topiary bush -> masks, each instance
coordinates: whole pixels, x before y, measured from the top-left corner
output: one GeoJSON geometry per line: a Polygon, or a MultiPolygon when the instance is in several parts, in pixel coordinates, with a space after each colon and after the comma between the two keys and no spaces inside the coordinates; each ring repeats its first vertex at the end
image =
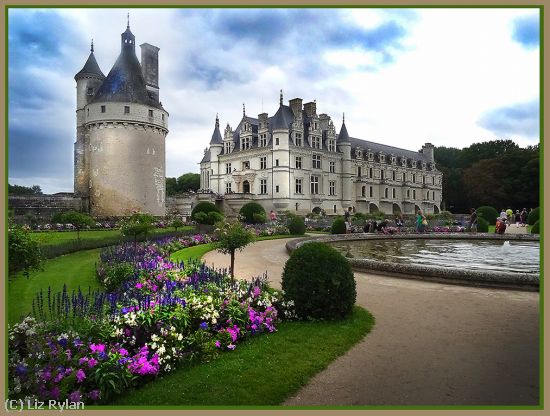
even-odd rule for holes
{"type": "Polygon", "coordinates": [[[289,230],[290,234],[297,235],[301,235],[305,234],[306,227],[305,226],[304,220],[300,217],[296,216],[293,216],[290,221],[288,225],[289,230]]]}
{"type": "MultiPolygon", "coordinates": [[[[489,223],[492,224],[496,223],[496,219],[499,215],[499,212],[494,208],[490,206],[482,206],[476,209],[476,211],[479,219],[479,217],[481,217],[489,223]]],[[[478,225],[478,229],[479,231],[479,227],[478,225]]]]}
{"type": "Polygon", "coordinates": [[[528,215],[528,221],[527,219],[528,225],[533,225],[540,220],[540,208],[538,207],[530,211],[528,215]]]}
{"type": "Polygon", "coordinates": [[[347,260],[335,249],[325,244],[312,242],[305,244],[294,251],[285,265],[282,278],[282,287],[287,301],[293,301],[296,314],[300,319],[338,319],[350,314],[356,299],[356,285],[351,267],[347,260]]]}
{"type": "Polygon", "coordinates": [[[204,202],[199,202],[193,209],[191,215],[192,220],[198,221],[195,217],[197,213],[202,212],[206,213],[207,214],[210,212],[216,212],[220,214],[222,214],[221,212],[216,205],[210,202],[202,201],[204,202]]]}
{"type": "Polygon", "coordinates": [[[534,234],[540,234],[540,220],[538,220],[532,225],[531,229],[531,233],[534,234]]]}
{"type": "Polygon", "coordinates": [[[253,223],[256,224],[264,224],[267,220],[266,214],[264,213],[254,213],[253,216],[253,223]]]}
{"type": "MultiPolygon", "coordinates": [[[[487,221],[482,217],[479,217],[478,215],[478,220],[477,231],[480,232],[488,232],[489,228],[489,222],[487,221]]],[[[496,218],[495,221],[496,223],[496,218]]]]}
{"type": "Polygon", "coordinates": [[[242,206],[239,212],[245,222],[251,224],[257,223],[254,219],[254,214],[263,214],[264,218],[266,218],[266,213],[263,207],[258,203],[254,202],[250,202],[242,206]]]}
{"type": "Polygon", "coordinates": [[[331,228],[331,234],[344,234],[346,233],[346,229],[344,217],[338,216],[333,222],[331,228]]]}

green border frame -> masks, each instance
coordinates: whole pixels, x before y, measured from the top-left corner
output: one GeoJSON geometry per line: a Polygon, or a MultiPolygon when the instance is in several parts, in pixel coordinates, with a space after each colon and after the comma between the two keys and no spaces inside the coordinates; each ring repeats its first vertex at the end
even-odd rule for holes
{"type": "MultiPolygon", "coordinates": [[[[8,73],[9,43],[8,39],[9,9],[41,8],[46,9],[82,9],[89,8],[112,9],[130,8],[139,9],[145,8],[156,9],[206,9],[217,8],[240,9],[271,9],[278,8],[297,9],[301,8],[376,9],[481,9],[539,9],[539,66],[539,179],[540,205],[542,212],[540,219],[541,230],[540,237],[540,266],[539,341],[539,404],[523,406],[509,405],[466,406],[456,405],[368,405],[346,406],[168,406],[86,406],[86,410],[145,410],[149,409],[162,410],[540,410],[544,409],[544,5],[525,4],[511,5],[476,4],[442,5],[416,5],[412,4],[392,5],[379,4],[303,5],[282,5],[278,4],[244,5],[209,4],[205,5],[166,4],[152,5],[107,4],[103,5],[68,5],[38,4],[4,4],[5,20],[5,77],[4,81],[5,93],[5,171],[5,232],[4,241],[7,241],[8,225],[8,195],[7,191],[9,150],[8,145],[9,98],[8,73]]],[[[4,334],[7,335],[8,289],[8,281],[6,277],[4,285],[4,305],[5,323],[4,334]]],[[[5,260],[4,275],[8,276],[8,248],[6,243],[4,250],[5,260]]],[[[5,396],[7,400],[9,378],[7,370],[4,375],[5,381],[5,396]]],[[[8,337],[5,335],[5,363],[8,363],[8,337]]]]}

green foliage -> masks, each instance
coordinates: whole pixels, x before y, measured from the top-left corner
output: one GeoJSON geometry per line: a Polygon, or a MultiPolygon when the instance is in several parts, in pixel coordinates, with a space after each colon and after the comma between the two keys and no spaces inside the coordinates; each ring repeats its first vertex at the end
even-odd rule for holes
{"type": "Polygon", "coordinates": [[[385,219],[385,213],[381,211],[373,211],[373,212],[365,214],[365,219],[376,220],[381,220],[385,219]]]}
{"type": "Polygon", "coordinates": [[[172,196],[176,194],[191,191],[196,192],[200,186],[200,174],[191,173],[187,173],[177,178],[166,178],[166,196],[172,196]]]}
{"type": "Polygon", "coordinates": [[[367,218],[366,214],[364,214],[360,212],[357,212],[353,215],[352,220],[354,222],[364,222],[367,218]]]}
{"type": "Polygon", "coordinates": [[[86,227],[91,227],[95,225],[94,219],[90,216],[84,213],[78,212],[72,210],[62,213],[59,219],[62,224],[72,224],[77,231],[77,240],[80,240],[80,230],[86,227]]]}
{"type": "Polygon", "coordinates": [[[196,217],[196,213],[203,212],[207,214],[210,212],[216,212],[221,214],[221,212],[213,203],[204,201],[203,202],[199,202],[193,209],[191,213],[191,218],[196,221],[200,223],[204,223],[205,222],[200,222],[196,217]]]}
{"type": "Polygon", "coordinates": [[[259,214],[263,214],[264,218],[266,218],[266,213],[263,207],[259,204],[255,202],[249,202],[242,206],[239,212],[245,222],[251,224],[257,223],[254,219],[254,215],[255,213],[259,214]]]}
{"type": "Polygon", "coordinates": [[[477,231],[480,232],[488,232],[489,230],[489,222],[482,217],[477,216],[479,217],[478,218],[477,223],[478,221],[477,227],[477,231]]]}
{"type": "Polygon", "coordinates": [[[23,229],[19,225],[8,229],[8,269],[9,275],[15,275],[16,272],[22,271],[25,276],[28,278],[30,271],[42,270],[42,264],[44,259],[39,248],[39,243],[33,240],[29,232],[23,229]]]}
{"type": "Polygon", "coordinates": [[[139,235],[143,235],[147,236],[148,233],[154,229],[153,223],[155,218],[151,215],[146,213],[134,213],[130,218],[124,219],[121,223],[121,231],[122,235],[127,236],[133,237],[135,243],[139,235]]]}
{"type": "Polygon", "coordinates": [[[183,221],[179,218],[174,218],[170,224],[170,226],[175,228],[176,232],[177,230],[177,229],[184,226],[184,225],[183,221]]]}
{"type": "MultiPolygon", "coordinates": [[[[127,281],[129,276],[133,274],[135,270],[133,264],[126,262],[119,262],[121,263],[105,264],[102,265],[101,276],[100,280],[103,285],[107,291],[113,291],[117,289],[126,281],[127,281]]],[[[98,272],[98,277],[100,276],[98,272]]]]}
{"type": "Polygon", "coordinates": [[[539,207],[532,209],[529,213],[527,221],[529,225],[534,225],[538,220],[539,222],[540,214],[540,207],[539,207]]]}
{"type": "Polygon", "coordinates": [[[351,266],[343,256],[333,248],[324,243],[306,243],[294,251],[285,265],[282,278],[282,288],[288,301],[294,301],[295,311],[298,317],[304,319],[339,319],[351,314],[356,298],[356,286],[351,266]]]}
{"type": "Polygon", "coordinates": [[[339,216],[337,217],[336,217],[332,224],[331,229],[331,234],[344,234],[346,233],[346,229],[344,217],[339,216]]]}
{"type": "Polygon", "coordinates": [[[450,211],[447,211],[443,210],[445,211],[440,211],[436,216],[436,218],[443,220],[449,223],[453,221],[454,220],[454,216],[453,215],[450,211]]]}
{"type": "Polygon", "coordinates": [[[207,214],[207,224],[209,225],[213,225],[218,222],[222,221],[224,217],[223,216],[221,213],[213,211],[212,211],[207,214]]]}
{"type": "Polygon", "coordinates": [[[301,235],[305,234],[306,227],[305,226],[304,220],[300,217],[296,216],[293,216],[290,221],[288,225],[289,230],[291,235],[301,235]]]}
{"type": "Polygon", "coordinates": [[[27,187],[18,185],[14,185],[8,184],[8,194],[11,195],[42,195],[41,187],[37,185],[33,185],[32,187],[27,187]]]}
{"type": "Polygon", "coordinates": [[[247,230],[238,222],[230,222],[226,221],[217,223],[216,226],[215,235],[217,236],[218,240],[215,246],[218,251],[224,254],[231,254],[231,266],[230,270],[232,278],[234,278],[234,258],[236,250],[242,251],[247,245],[254,241],[255,236],[252,232],[247,230]]]}
{"type": "Polygon", "coordinates": [[[266,214],[264,213],[254,213],[253,216],[253,223],[256,224],[264,224],[267,220],[266,214]]]}
{"type": "Polygon", "coordinates": [[[537,220],[533,225],[531,228],[531,233],[534,234],[540,234],[540,220],[537,220]]]}
{"type": "Polygon", "coordinates": [[[496,218],[499,216],[499,212],[494,208],[490,206],[483,206],[476,209],[477,215],[478,213],[478,218],[480,217],[487,221],[488,223],[493,224],[496,222],[496,218]]]}

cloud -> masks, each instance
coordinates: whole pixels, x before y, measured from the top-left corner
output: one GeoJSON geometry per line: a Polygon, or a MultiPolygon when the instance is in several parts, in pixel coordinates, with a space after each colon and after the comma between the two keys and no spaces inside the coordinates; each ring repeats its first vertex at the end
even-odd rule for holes
{"type": "Polygon", "coordinates": [[[498,108],[491,110],[483,115],[478,122],[479,125],[496,134],[506,137],[516,134],[525,136],[538,138],[540,134],[539,117],[540,112],[538,99],[530,102],[515,104],[515,105],[498,108]]]}
{"type": "Polygon", "coordinates": [[[540,36],[540,20],[538,14],[534,14],[532,15],[523,16],[514,20],[512,38],[517,42],[528,48],[535,48],[539,46],[540,36]]]}

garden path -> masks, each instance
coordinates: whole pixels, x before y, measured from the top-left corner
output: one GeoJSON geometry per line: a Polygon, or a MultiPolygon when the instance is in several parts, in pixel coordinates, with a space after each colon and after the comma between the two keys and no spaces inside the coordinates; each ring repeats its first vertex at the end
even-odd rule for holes
{"type": "MultiPolygon", "coordinates": [[[[357,284],[357,304],[369,310],[376,317],[375,327],[368,336],[345,354],[334,361],[284,404],[293,406],[310,405],[537,405],[539,400],[539,293],[458,286],[355,272],[357,284]]],[[[236,255],[236,275],[249,277],[267,273],[274,286],[279,288],[282,270],[288,256],[284,239],[257,242],[236,255]]],[[[212,251],[204,256],[205,263],[219,267],[228,267],[229,257],[212,251]]]]}

